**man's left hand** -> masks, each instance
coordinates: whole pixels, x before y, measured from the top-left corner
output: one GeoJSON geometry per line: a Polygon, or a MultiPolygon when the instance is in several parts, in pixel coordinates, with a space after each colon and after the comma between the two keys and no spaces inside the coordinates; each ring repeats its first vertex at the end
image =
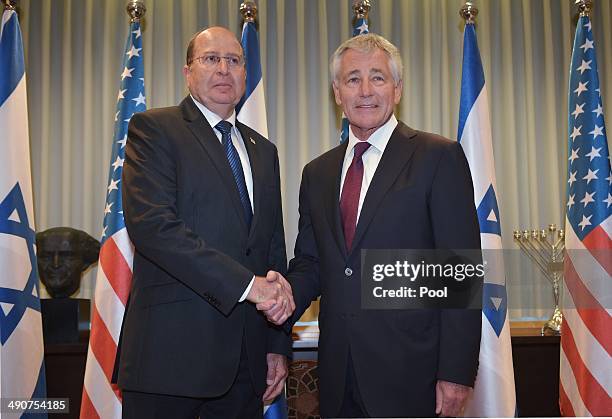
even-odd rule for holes
{"type": "Polygon", "coordinates": [[[471,387],[470,387],[455,383],[439,380],[436,384],[436,414],[441,417],[455,417],[462,416],[464,407],[471,390],[471,387]]]}
{"type": "Polygon", "coordinates": [[[287,357],[281,354],[269,353],[267,355],[267,379],[266,377],[267,387],[263,397],[263,402],[272,402],[281,392],[283,390],[285,381],[288,375],[288,364],[287,357]]]}

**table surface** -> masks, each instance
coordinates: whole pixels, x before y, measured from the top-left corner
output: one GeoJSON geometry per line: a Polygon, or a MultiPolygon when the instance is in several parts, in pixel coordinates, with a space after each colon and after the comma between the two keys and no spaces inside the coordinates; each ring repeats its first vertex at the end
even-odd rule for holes
{"type": "MultiPolygon", "coordinates": [[[[510,324],[512,341],[528,343],[536,339],[540,341],[554,343],[558,342],[560,338],[559,335],[542,335],[541,331],[545,321],[512,321],[510,324]]],[[[319,330],[317,325],[308,325],[306,326],[294,326],[292,335],[293,341],[293,347],[297,349],[302,349],[317,348],[319,335],[319,330]]]]}

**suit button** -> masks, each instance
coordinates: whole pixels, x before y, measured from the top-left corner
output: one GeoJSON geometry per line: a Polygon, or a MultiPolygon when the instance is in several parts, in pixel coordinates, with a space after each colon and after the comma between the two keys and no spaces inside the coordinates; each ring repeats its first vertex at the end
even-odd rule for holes
{"type": "Polygon", "coordinates": [[[353,273],[352,269],[347,267],[344,272],[346,274],[344,275],[348,277],[352,276],[353,273]]]}
{"type": "Polygon", "coordinates": [[[246,256],[250,256],[251,252],[251,248],[247,248],[246,251],[246,256]]]}

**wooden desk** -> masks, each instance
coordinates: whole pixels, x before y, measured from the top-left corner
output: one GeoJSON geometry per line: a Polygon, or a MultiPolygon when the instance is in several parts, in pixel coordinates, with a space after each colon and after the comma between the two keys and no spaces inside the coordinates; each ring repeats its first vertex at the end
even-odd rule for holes
{"type": "MultiPolygon", "coordinates": [[[[558,401],[559,377],[559,336],[539,336],[542,322],[522,323],[512,323],[511,332],[518,415],[522,417],[529,416],[559,416],[558,401]]],[[[87,350],[88,334],[82,334],[79,343],[45,345],[45,361],[48,397],[70,397],[70,415],[50,415],[50,418],[56,417],[61,419],[78,418],[79,414],[87,350]]],[[[312,327],[295,327],[294,359],[317,360],[318,328],[312,327]],[[302,339],[297,335],[301,333],[302,339]]]]}
{"type": "Polygon", "coordinates": [[[543,336],[539,333],[544,322],[512,322],[511,327],[511,335],[516,393],[518,416],[545,417],[560,416],[558,401],[559,395],[560,336],[543,336]]]}
{"type": "MultiPolygon", "coordinates": [[[[560,416],[558,404],[559,392],[559,358],[560,336],[541,336],[540,331],[544,322],[511,322],[511,336],[518,417],[543,417],[560,416]]],[[[318,332],[317,326],[295,326],[294,331],[294,360],[317,360],[318,332]]]]}

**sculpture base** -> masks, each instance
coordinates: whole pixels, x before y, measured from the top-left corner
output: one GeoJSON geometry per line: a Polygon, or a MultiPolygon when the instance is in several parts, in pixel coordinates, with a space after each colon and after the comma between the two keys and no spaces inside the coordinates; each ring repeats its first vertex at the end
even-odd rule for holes
{"type": "Polygon", "coordinates": [[[85,300],[68,298],[56,299],[41,299],[41,307],[44,342],[47,344],[70,343],[77,343],[79,340],[79,331],[82,327],[83,320],[89,318],[89,300],[85,300]]]}
{"type": "Polygon", "coordinates": [[[544,325],[541,332],[542,335],[560,335],[561,333],[563,316],[558,306],[556,306],[552,316],[544,325]]]}

